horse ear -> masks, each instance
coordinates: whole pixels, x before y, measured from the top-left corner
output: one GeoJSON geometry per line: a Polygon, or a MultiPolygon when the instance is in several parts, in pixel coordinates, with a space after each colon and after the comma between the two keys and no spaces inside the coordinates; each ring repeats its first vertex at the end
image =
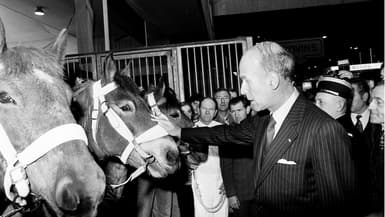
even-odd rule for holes
{"type": "Polygon", "coordinates": [[[6,44],[5,31],[3,23],[1,19],[0,20],[0,54],[4,52],[5,51],[7,47],[6,44]]]}
{"type": "Polygon", "coordinates": [[[134,93],[138,95],[140,95],[141,91],[134,81],[133,81],[131,77],[124,76],[124,78],[128,79],[126,81],[128,82],[127,87],[128,89],[129,87],[130,92],[134,93]]]}
{"type": "Polygon", "coordinates": [[[132,65],[132,60],[130,60],[123,70],[120,71],[120,75],[126,76],[131,78],[131,71],[132,73],[131,69],[132,65]]]}
{"type": "Polygon", "coordinates": [[[49,49],[55,54],[57,55],[58,61],[60,61],[64,58],[64,54],[66,46],[68,34],[68,32],[66,28],[65,28],[61,30],[54,43],[51,45],[49,49]]]}
{"type": "Polygon", "coordinates": [[[154,93],[155,98],[157,101],[164,96],[165,91],[166,87],[165,79],[164,76],[161,76],[161,78],[159,80],[155,90],[154,93]]]}
{"type": "Polygon", "coordinates": [[[102,83],[105,84],[112,82],[117,71],[117,67],[116,66],[114,58],[113,60],[113,55],[111,52],[106,58],[105,60],[104,71],[102,79],[102,83]]]}

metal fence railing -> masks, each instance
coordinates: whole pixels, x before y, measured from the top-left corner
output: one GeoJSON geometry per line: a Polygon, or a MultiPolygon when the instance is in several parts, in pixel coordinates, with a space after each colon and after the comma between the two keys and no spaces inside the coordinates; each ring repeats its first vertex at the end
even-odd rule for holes
{"type": "MultiPolygon", "coordinates": [[[[161,76],[166,76],[170,87],[174,89],[180,100],[183,101],[193,94],[198,92],[205,96],[212,96],[215,89],[220,88],[232,88],[238,90],[240,89],[239,69],[238,65],[240,58],[245,50],[253,45],[251,37],[245,37],[234,39],[173,45],[162,47],[157,47],[126,51],[113,52],[114,58],[117,64],[118,70],[123,70],[131,76],[137,85],[147,89],[152,85],[156,85],[161,76]]],[[[67,56],[64,61],[65,77],[70,81],[78,77],[95,80],[99,79],[104,67],[104,60],[109,53],[103,52],[104,53],[72,55],[67,56]]]]}

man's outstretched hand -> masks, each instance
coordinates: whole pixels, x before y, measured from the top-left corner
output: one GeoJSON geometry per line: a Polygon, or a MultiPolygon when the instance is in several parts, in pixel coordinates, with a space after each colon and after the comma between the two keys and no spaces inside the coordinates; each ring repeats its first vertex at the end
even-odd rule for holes
{"type": "Polygon", "coordinates": [[[167,119],[169,118],[163,114],[161,114],[157,116],[152,115],[151,118],[154,121],[158,122],[159,125],[168,132],[169,135],[179,138],[181,137],[181,128],[175,125],[167,119]]]}

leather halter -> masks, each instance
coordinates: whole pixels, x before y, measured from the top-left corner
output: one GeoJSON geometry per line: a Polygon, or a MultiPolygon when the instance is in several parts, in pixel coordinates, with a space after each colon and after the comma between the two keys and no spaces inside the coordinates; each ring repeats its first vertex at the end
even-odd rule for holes
{"type": "Polygon", "coordinates": [[[161,111],[157,104],[156,100],[155,99],[154,94],[155,93],[151,92],[150,93],[145,96],[147,96],[147,100],[148,104],[150,107],[152,111],[153,115],[158,116],[161,114],[161,111]]]}
{"type": "Polygon", "coordinates": [[[83,128],[77,124],[70,123],[58,126],[50,130],[39,137],[21,152],[17,153],[1,123],[0,126],[0,151],[7,163],[7,167],[4,179],[4,189],[8,199],[17,203],[21,206],[26,206],[27,204],[25,198],[31,193],[30,184],[26,172],[26,168],[42,157],[50,151],[61,144],[74,140],[78,140],[82,141],[86,144],[89,144],[83,128]],[[15,188],[16,192],[11,189],[13,185],[15,188]]]}
{"type": "Polygon", "coordinates": [[[150,155],[145,152],[140,148],[140,144],[146,142],[154,140],[168,135],[168,133],[158,124],[136,137],[133,134],[127,127],[118,114],[106,104],[105,95],[116,89],[118,86],[114,81],[102,87],[100,80],[93,84],[93,108],[91,116],[92,122],[92,135],[96,144],[97,142],[96,137],[98,121],[99,109],[107,118],[112,127],[124,138],[129,142],[120,156],[118,156],[122,163],[126,165],[130,154],[135,149],[146,162],[146,164],[140,167],[130,175],[130,177],[124,182],[120,184],[115,185],[111,185],[111,187],[116,188],[121,186],[134,179],[140,175],[147,170],[148,164],[154,162],[154,157],[150,155]]]}

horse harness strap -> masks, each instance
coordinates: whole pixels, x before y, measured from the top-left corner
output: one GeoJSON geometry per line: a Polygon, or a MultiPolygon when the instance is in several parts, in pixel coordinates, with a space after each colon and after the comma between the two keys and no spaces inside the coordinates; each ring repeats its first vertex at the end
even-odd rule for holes
{"type": "Polygon", "coordinates": [[[141,149],[139,145],[142,143],[150,141],[168,135],[166,131],[158,125],[156,125],[137,137],[135,137],[129,128],[125,124],[116,112],[112,109],[110,109],[106,103],[105,96],[110,92],[114,90],[118,87],[116,83],[112,82],[102,87],[100,79],[99,81],[95,82],[93,86],[93,99],[92,122],[92,135],[95,142],[97,143],[96,135],[97,131],[99,112],[99,105],[101,111],[107,118],[112,127],[124,138],[129,142],[119,157],[122,163],[126,164],[130,154],[135,149],[141,156],[146,162],[146,164],[140,167],[134,172],[130,176],[125,182],[118,185],[111,185],[114,189],[114,186],[119,187],[134,179],[140,175],[147,170],[148,164],[154,162],[154,157],[148,154],[141,149]]]}
{"type": "Polygon", "coordinates": [[[153,115],[158,116],[161,114],[161,111],[157,104],[156,99],[155,101],[154,93],[152,92],[148,94],[147,95],[147,101],[148,103],[151,108],[153,115]]]}
{"type": "Polygon", "coordinates": [[[48,131],[35,140],[31,145],[27,146],[22,152],[18,153],[12,144],[6,132],[0,123],[0,143],[2,144],[0,147],[0,151],[7,163],[7,167],[4,179],[4,187],[7,198],[12,201],[16,201],[21,206],[27,205],[25,199],[30,193],[30,189],[29,182],[26,171],[26,167],[33,163],[53,149],[63,143],[74,140],[80,140],[88,144],[87,138],[83,128],[77,124],[70,123],[58,126],[48,131]],[[16,192],[12,191],[12,186],[15,186],[16,192]]]}

